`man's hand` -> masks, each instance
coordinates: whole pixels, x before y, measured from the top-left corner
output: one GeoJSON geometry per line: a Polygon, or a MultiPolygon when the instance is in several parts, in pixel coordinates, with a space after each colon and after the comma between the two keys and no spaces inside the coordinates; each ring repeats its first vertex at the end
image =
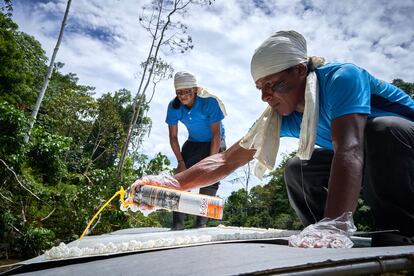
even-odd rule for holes
{"type": "Polygon", "coordinates": [[[160,186],[173,189],[179,189],[180,185],[178,181],[173,177],[164,173],[159,175],[152,175],[143,177],[135,181],[127,190],[126,194],[125,205],[121,204],[121,210],[125,211],[129,209],[135,213],[138,209],[145,215],[146,215],[156,210],[153,206],[146,205],[139,202],[137,194],[140,192],[141,187],[147,185],[160,186]]]}
{"type": "Polygon", "coordinates": [[[130,186],[128,194],[132,193],[134,194],[139,191],[141,186],[147,185],[160,186],[173,189],[177,189],[181,188],[179,183],[175,178],[171,176],[166,173],[162,173],[158,175],[153,175],[145,176],[140,179],[137,180],[130,186]]]}
{"type": "Polygon", "coordinates": [[[289,238],[289,246],[307,248],[350,248],[354,245],[349,237],[357,230],[353,222],[353,221],[351,212],[347,212],[335,219],[325,218],[318,222],[307,227],[298,235],[294,235],[289,238]]]}

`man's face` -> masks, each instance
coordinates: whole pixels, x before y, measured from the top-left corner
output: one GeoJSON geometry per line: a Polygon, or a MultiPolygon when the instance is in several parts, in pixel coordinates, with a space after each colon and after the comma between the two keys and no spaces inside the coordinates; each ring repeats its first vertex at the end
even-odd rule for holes
{"type": "Polygon", "coordinates": [[[279,115],[286,116],[295,111],[304,111],[300,108],[304,106],[304,91],[306,84],[306,78],[307,72],[306,66],[298,65],[287,70],[264,77],[256,81],[256,86],[262,93],[262,100],[268,103],[272,107],[273,111],[277,112],[279,115]]]}
{"type": "Polygon", "coordinates": [[[194,88],[190,88],[178,89],[176,90],[176,94],[181,103],[185,105],[190,107],[194,104],[196,92],[196,87],[192,87],[194,88]]]}

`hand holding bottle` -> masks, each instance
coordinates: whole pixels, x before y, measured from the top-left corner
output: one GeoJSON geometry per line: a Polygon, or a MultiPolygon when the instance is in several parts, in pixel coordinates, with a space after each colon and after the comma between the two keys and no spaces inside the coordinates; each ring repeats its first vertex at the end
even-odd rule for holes
{"type": "Polygon", "coordinates": [[[173,189],[177,189],[180,187],[179,183],[176,179],[166,173],[162,173],[158,175],[153,175],[145,176],[137,180],[127,189],[126,194],[125,204],[121,204],[121,210],[125,211],[129,209],[134,212],[140,210],[145,216],[157,209],[153,206],[143,203],[136,195],[140,192],[142,187],[146,185],[159,186],[173,189]]]}
{"type": "Polygon", "coordinates": [[[179,189],[180,185],[178,181],[173,177],[165,173],[162,173],[158,175],[153,175],[145,176],[140,179],[137,180],[130,186],[131,192],[134,192],[142,186],[147,185],[159,186],[174,189],[179,189]]]}

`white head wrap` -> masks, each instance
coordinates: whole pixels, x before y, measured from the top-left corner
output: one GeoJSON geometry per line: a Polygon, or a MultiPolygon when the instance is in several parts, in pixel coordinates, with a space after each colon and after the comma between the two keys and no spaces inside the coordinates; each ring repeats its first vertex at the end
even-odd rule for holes
{"type": "Polygon", "coordinates": [[[180,71],[182,72],[177,72],[174,77],[174,82],[175,88],[176,90],[181,89],[196,87],[198,86],[196,78],[192,73],[185,71],[180,71]]]}
{"type": "Polygon", "coordinates": [[[255,82],[260,79],[269,75],[277,73],[296,65],[308,61],[306,41],[302,35],[295,31],[279,31],[274,34],[264,41],[256,50],[251,61],[251,73],[255,82]]]}

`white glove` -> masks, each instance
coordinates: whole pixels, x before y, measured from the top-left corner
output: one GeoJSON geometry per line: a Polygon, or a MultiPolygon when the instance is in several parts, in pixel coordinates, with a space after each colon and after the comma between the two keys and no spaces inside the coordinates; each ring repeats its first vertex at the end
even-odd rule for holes
{"type": "Polygon", "coordinates": [[[157,210],[157,207],[151,206],[137,202],[137,198],[136,194],[140,192],[140,188],[143,186],[148,185],[160,186],[173,189],[178,189],[180,186],[179,182],[174,178],[166,173],[163,173],[159,175],[151,175],[143,177],[137,180],[127,189],[125,202],[127,204],[121,204],[120,208],[122,211],[126,211],[129,209],[133,212],[140,211],[146,216],[151,213],[157,210]]]}
{"type": "Polygon", "coordinates": [[[297,235],[294,235],[289,238],[289,246],[307,248],[350,248],[354,245],[349,237],[356,231],[352,216],[352,212],[346,212],[336,219],[325,218],[314,224],[308,226],[297,235]]]}

